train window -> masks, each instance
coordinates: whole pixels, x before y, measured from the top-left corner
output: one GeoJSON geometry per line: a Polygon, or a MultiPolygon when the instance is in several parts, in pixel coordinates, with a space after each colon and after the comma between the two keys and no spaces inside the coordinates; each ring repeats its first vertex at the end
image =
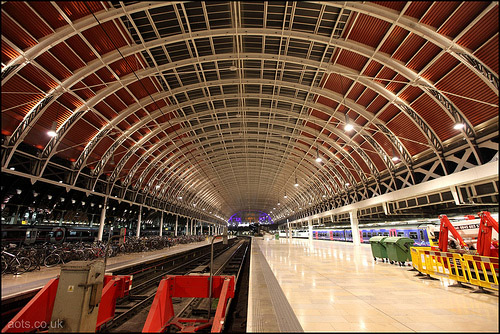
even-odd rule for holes
{"type": "Polygon", "coordinates": [[[397,236],[400,237],[404,236],[404,232],[397,232],[397,236]]]}
{"type": "Polygon", "coordinates": [[[414,232],[410,231],[409,233],[409,237],[412,239],[417,240],[418,238],[417,232],[414,232]]]}
{"type": "Polygon", "coordinates": [[[424,235],[424,231],[422,230],[418,231],[420,232],[420,238],[422,241],[425,240],[424,235]]]}
{"type": "Polygon", "coordinates": [[[363,232],[363,237],[367,237],[367,233],[365,232],[363,232]]]}
{"type": "Polygon", "coordinates": [[[389,233],[388,232],[384,232],[383,235],[384,236],[389,236],[389,233]]]}
{"type": "Polygon", "coordinates": [[[69,236],[76,236],[77,232],[75,231],[70,231],[69,234],[69,236]]]}

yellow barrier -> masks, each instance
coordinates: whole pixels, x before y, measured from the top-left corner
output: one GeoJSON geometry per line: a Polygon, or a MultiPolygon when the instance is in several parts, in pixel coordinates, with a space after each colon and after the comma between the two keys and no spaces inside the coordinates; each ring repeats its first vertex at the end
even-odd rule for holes
{"type": "Polygon", "coordinates": [[[464,254],[463,258],[466,265],[467,271],[469,278],[469,283],[485,288],[493,289],[494,290],[498,290],[499,260],[498,258],[481,256],[464,254]]]}
{"type": "Polygon", "coordinates": [[[495,290],[498,290],[499,261],[498,258],[448,252],[433,251],[430,247],[411,247],[411,255],[413,267],[423,274],[443,277],[457,281],[495,290]]]}

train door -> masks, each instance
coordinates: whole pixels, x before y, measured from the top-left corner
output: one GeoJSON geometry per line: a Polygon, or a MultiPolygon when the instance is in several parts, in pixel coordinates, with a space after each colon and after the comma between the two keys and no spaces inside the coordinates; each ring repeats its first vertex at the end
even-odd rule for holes
{"type": "Polygon", "coordinates": [[[54,227],[51,232],[50,235],[50,242],[53,243],[62,243],[64,239],[65,235],[65,229],[61,227],[54,227]]]}
{"type": "Polygon", "coordinates": [[[315,239],[319,239],[319,235],[318,237],[319,232],[318,231],[314,231],[313,234],[315,239]]]}
{"type": "MultiPolygon", "coordinates": [[[[359,230],[360,239],[360,243],[363,243],[363,231],[361,230],[359,230]]],[[[365,233],[366,235],[366,230],[365,233]]]]}
{"type": "Polygon", "coordinates": [[[389,237],[393,237],[397,236],[397,230],[395,229],[390,229],[389,232],[389,237]]]}
{"type": "Polygon", "coordinates": [[[423,228],[419,227],[417,230],[419,243],[422,246],[430,246],[430,245],[427,233],[427,230],[424,226],[423,228]]]}
{"type": "Polygon", "coordinates": [[[28,245],[33,244],[35,243],[38,236],[38,229],[34,228],[35,229],[30,228],[26,230],[26,236],[25,234],[24,244],[28,245]]]}
{"type": "Polygon", "coordinates": [[[333,235],[333,231],[329,231],[330,240],[334,240],[333,235]]]}

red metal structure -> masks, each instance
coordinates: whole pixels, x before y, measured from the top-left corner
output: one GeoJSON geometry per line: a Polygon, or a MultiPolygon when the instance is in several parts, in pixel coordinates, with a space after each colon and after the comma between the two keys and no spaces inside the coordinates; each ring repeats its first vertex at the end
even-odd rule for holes
{"type": "Polygon", "coordinates": [[[492,218],[489,212],[485,211],[483,212],[479,212],[478,214],[481,219],[479,229],[477,245],[477,249],[478,255],[485,256],[498,257],[499,253],[498,248],[498,239],[492,243],[492,229],[495,229],[498,234],[499,228],[498,223],[492,218]]]}
{"type": "Polygon", "coordinates": [[[168,275],[161,281],[143,329],[143,332],[163,332],[170,326],[176,326],[182,333],[193,332],[206,328],[211,327],[211,332],[218,333],[222,331],[225,317],[228,299],[234,297],[235,285],[235,281],[234,276],[212,276],[212,297],[219,298],[219,300],[214,318],[204,319],[180,318],[175,316],[172,301],[172,297],[197,298],[209,298],[209,276],[172,276],[168,275]]]}
{"type": "Polygon", "coordinates": [[[449,220],[446,215],[440,215],[439,217],[441,222],[440,226],[439,241],[438,248],[443,252],[447,252],[448,246],[448,232],[450,231],[455,238],[459,241],[461,247],[468,249],[467,245],[449,220]]]}
{"type": "MultiPolygon", "coordinates": [[[[50,323],[59,281],[59,278],[54,278],[47,283],[17,315],[2,329],[2,333],[27,332],[46,330],[46,328],[40,327],[50,323]]],[[[100,329],[101,326],[114,317],[116,302],[117,299],[128,295],[131,281],[131,276],[116,276],[106,275],[104,279],[104,287],[102,292],[97,321],[96,330],[100,329]]]]}

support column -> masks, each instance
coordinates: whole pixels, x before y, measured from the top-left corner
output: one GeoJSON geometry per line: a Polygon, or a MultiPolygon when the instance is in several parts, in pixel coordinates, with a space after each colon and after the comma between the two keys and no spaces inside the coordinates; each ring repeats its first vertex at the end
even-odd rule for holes
{"type": "Polygon", "coordinates": [[[360,238],[358,224],[357,209],[355,209],[349,212],[351,227],[353,243],[355,245],[360,245],[360,238]]]}
{"type": "Polygon", "coordinates": [[[310,219],[307,220],[308,224],[309,236],[309,240],[313,241],[313,229],[312,220],[310,219]]]}
{"type": "Polygon", "coordinates": [[[191,218],[190,221],[191,221],[190,228],[190,235],[194,235],[193,230],[193,220],[195,220],[191,218]]]}
{"type": "Polygon", "coordinates": [[[186,226],[185,235],[189,235],[189,218],[187,218],[186,222],[186,226]]]}
{"type": "Polygon", "coordinates": [[[160,227],[159,236],[162,236],[163,234],[163,211],[161,212],[160,227]]]}
{"type": "Polygon", "coordinates": [[[100,219],[100,222],[98,234],[98,240],[101,241],[102,241],[103,234],[105,221],[106,208],[107,204],[107,197],[104,197],[104,201],[103,201],[100,219]]]}
{"type": "Polygon", "coordinates": [[[287,218],[287,235],[290,240],[292,237],[292,233],[289,221],[288,220],[287,218]]]}
{"type": "Polygon", "coordinates": [[[174,232],[174,236],[177,237],[178,235],[178,215],[176,215],[175,228],[174,232]]]}
{"type": "Polygon", "coordinates": [[[136,236],[139,237],[140,235],[141,224],[141,220],[142,206],[139,206],[138,222],[137,227],[136,236]]]}
{"type": "Polygon", "coordinates": [[[203,224],[200,220],[200,234],[203,235],[203,224]]]}

